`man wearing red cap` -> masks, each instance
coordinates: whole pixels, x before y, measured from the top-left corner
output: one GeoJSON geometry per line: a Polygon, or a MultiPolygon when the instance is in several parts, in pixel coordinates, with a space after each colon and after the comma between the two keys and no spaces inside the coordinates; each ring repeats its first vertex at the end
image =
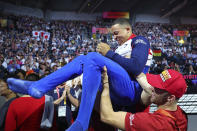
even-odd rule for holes
{"type": "Polygon", "coordinates": [[[182,75],[178,72],[174,70],[164,70],[161,74],[157,75],[149,74],[143,75],[145,74],[141,74],[136,78],[144,90],[143,91],[141,97],[141,101],[143,105],[147,105],[153,103],[157,105],[159,109],[153,113],[142,112],[133,114],[126,112],[114,112],[112,108],[109,92],[108,77],[106,71],[106,67],[103,76],[103,91],[101,97],[101,120],[106,123],[118,128],[128,131],[155,131],[159,130],[168,131],[187,131],[187,117],[183,110],[177,105],[178,100],[186,91],[187,86],[185,81],[182,75]]]}

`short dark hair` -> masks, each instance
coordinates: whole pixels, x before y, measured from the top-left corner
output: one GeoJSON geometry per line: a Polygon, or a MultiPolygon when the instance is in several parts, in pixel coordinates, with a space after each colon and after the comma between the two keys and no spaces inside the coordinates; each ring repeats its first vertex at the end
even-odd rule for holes
{"type": "Polygon", "coordinates": [[[122,25],[130,26],[131,28],[131,25],[129,19],[123,18],[118,18],[120,19],[116,19],[112,24],[112,26],[117,24],[122,25]]]}
{"type": "Polygon", "coordinates": [[[32,81],[36,81],[40,79],[39,75],[35,73],[32,73],[26,76],[26,80],[32,81]]]}
{"type": "Polygon", "coordinates": [[[26,76],[26,72],[25,71],[21,69],[17,69],[15,73],[18,74],[19,73],[23,73],[21,74],[25,77],[26,76]]]}

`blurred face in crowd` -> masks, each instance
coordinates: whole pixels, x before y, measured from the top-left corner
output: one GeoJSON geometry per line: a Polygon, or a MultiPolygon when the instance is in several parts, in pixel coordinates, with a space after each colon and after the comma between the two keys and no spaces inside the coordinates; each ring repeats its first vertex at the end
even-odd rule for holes
{"type": "Polygon", "coordinates": [[[7,84],[2,80],[0,80],[0,95],[3,96],[7,96],[5,95],[9,94],[9,90],[7,84]]]}
{"type": "Polygon", "coordinates": [[[20,72],[18,73],[17,74],[18,78],[24,80],[25,78],[25,76],[20,72]]]}
{"type": "Polygon", "coordinates": [[[114,36],[115,40],[118,41],[119,45],[121,45],[125,43],[129,38],[131,34],[132,34],[131,29],[130,27],[125,25],[124,27],[124,25],[116,24],[111,27],[111,31],[114,36]]]}
{"type": "Polygon", "coordinates": [[[53,67],[53,71],[56,71],[58,69],[57,65],[54,65],[53,67]]]}
{"type": "Polygon", "coordinates": [[[74,80],[73,78],[73,83],[74,87],[76,85],[81,85],[81,80],[80,75],[78,78],[77,76],[74,80]]]}

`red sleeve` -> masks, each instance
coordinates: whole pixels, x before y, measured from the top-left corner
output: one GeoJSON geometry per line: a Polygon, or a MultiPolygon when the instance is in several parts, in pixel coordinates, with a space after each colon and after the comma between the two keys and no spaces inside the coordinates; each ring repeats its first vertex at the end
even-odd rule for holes
{"type": "Polygon", "coordinates": [[[125,130],[128,131],[144,131],[161,130],[165,130],[172,129],[171,125],[168,121],[167,119],[163,118],[163,116],[149,113],[145,112],[142,112],[134,114],[128,113],[126,114],[125,121],[125,130]]]}
{"type": "Polygon", "coordinates": [[[13,106],[14,108],[13,103],[11,103],[8,109],[8,111],[6,116],[5,127],[5,131],[12,131],[16,130],[16,116],[13,106]]]}
{"type": "Polygon", "coordinates": [[[133,122],[130,120],[130,116],[134,115],[135,114],[127,113],[125,117],[125,131],[131,131],[131,125],[130,121],[133,122]]]}

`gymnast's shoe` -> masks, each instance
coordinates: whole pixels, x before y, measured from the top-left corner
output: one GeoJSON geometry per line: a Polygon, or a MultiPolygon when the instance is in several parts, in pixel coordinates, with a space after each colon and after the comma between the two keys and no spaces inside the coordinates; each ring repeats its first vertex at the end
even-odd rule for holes
{"type": "Polygon", "coordinates": [[[31,85],[33,82],[31,81],[27,81],[19,79],[12,78],[8,78],[7,80],[8,86],[11,90],[15,92],[15,93],[28,94],[28,90],[31,85]]]}
{"type": "Polygon", "coordinates": [[[40,91],[35,88],[31,87],[35,82],[31,81],[29,81],[18,79],[12,78],[8,78],[7,80],[8,86],[11,90],[17,93],[26,94],[27,94],[35,98],[41,98],[44,94],[40,91]]]}

